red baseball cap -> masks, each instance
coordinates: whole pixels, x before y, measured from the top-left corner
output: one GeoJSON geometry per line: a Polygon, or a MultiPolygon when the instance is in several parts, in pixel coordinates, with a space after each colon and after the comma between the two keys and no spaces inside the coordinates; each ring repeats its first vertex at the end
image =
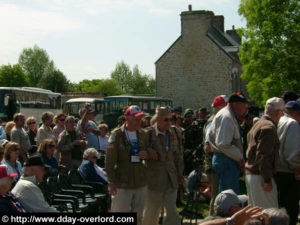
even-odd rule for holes
{"type": "Polygon", "coordinates": [[[14,177],[18,175],[19,174],[15,173],[8,174],[7,167],[2,165],[0,167],[0,180],[1,178],[14,177]]]}
{"type": "Polygon", "coordinates": [[[212,104],[212,108],[213,106],[214,108],[223,104],[227,104],[229,99],[228,98],[226,95],[220,95],[216,97],[215,98],[212,104]]]}
{"type": "Polygon", "coordinates": [[[144,115],[144,114],[137,105],[133,105],[131,106],[130,106],[126,109],[125,114],[125,116],[130,116],[137,117],[143,115],[144,115]]]}

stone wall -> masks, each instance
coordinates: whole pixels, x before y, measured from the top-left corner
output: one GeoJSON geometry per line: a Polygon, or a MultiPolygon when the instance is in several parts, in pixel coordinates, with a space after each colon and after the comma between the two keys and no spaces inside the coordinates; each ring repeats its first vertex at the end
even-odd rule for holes
{"type": "Polygon", "coordinates": [[[181,105],[185,108],[190,108],[197,109],[201,107],[206,107],[210,109],[211,104],[215,96],[223,94],[230,95],[233,91],[234,82],[231,79],[232,68],[234,64],[231,58],[207,36],[207,30],[211,25],[214,13],[205,11],[193,11],[191,12],[184,12],[181,14],[182,28],[181,36],[172,46],[156,63],[156,85],[157,95],[172,99],[174,105],[181,105]]]}

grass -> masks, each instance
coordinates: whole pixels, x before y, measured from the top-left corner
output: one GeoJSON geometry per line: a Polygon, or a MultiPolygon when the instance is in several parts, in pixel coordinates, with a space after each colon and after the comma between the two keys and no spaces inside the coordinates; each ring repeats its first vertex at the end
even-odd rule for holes
{"type": "MultiPolygon", "coordinates": [[[[200,212],[203,216],[204,218],[208,216],[209,216],[209,202],[199,201],[195,203],[195,207],[193,208],[198,209],[197,212],[200,212]]],[[[179,212],[181,212],[186,205],[187,201],[187,196],[185,193],[183,201],[183,205],[179,206],[177,206],[178,213],[179,212]]],[[[190,219],[190,217],[185,217],[186,219],[190,219]]]]}

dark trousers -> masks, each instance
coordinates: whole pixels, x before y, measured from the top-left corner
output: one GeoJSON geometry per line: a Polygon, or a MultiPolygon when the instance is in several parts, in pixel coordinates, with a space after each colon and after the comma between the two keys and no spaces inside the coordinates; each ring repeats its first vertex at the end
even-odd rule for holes
{"type": "Polygon", "coordinates": [[[298,191],[299,185],[299,181],[296,180],[293,173],[278,172],[274,177],[277,185],[278,191],[278,197],[279,207],[284,207],[287,211],[287,212],[290,217],[290,225],[295,225],[297,224],[299,208],[299,189],[298,191]]]}

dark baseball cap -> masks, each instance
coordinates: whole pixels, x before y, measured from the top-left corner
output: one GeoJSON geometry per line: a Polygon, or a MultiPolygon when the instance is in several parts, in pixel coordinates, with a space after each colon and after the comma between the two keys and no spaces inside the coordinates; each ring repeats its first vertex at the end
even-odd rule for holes
{"type": "Polygon", "coordinates": [[[49,168],[50,166],[44,163],[43,159],[39,156],[33,156],[29,158],[25,161],[24,166],[25,167],[36,166],[47,167],[49,168]]]}
{"type": "Polygon", "coordinates": [[[300,111],[300,105],[296,102],[298,101],[290,101],[286,103],[285,106],[286,109],[297,111],[300,111]]]}
{"type": "Polygon", "coordinates": [[[244,95],[240,92],[236,93],[235,93],[231,95],[229,99],[229,103],[240,102],[247,103],[249,102],[244,95]]]}

